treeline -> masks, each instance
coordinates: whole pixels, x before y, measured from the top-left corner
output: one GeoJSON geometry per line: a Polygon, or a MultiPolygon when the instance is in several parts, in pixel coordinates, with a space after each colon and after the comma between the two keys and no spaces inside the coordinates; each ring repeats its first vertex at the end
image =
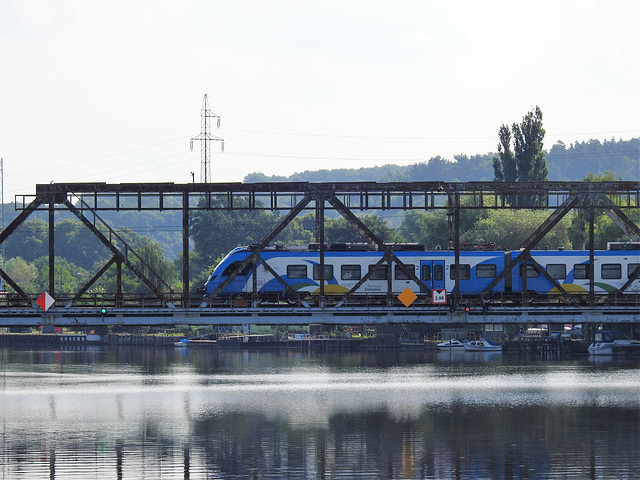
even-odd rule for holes
{"type": "MultiPolygon", "coordinates": [[[[54,229],[55,275],[55,289],[59,292],[75,292],[99,271],[113,255],[85,225],[76,219],[65,219],[56,223],[54,229]]],[[[48,232],[48,223],[38,217],[23,223],[1,244],[4,257],[2,268],[25,292],[41,292],[49,289],[48,232]]],[[[125,227],[117,229],[119,236],[157,273],[170,284],[179,285],[178,273],[180,269],[179,262],[167,260],[164,247],[158,242],[138,234],[125,227]]],[[[114,265],[93,285],[91,293],[116,292],[116,271],[114,265]]],[[[149,291],[132,273],[123,268],[123,291],[132,293],[149,291]]]]}
{"type": "MultiPolygon", "coordinates": [[[[453,159],[446,159],[440,156],[433,157],[426,161],[406,166],[388,165],[355,169],[309,170],[288,176],[270,176],[259,173],[251,173],[245,177],[244,182],[268,182],[291,181],[322,182],[372,181],[383,182],[406,181],[445,181],[449,182],[494,181],[493,159],[496,153],[474,155],[455,155],[453,159]]],[[[640,137],[628,140],[593,140],[572,143],[567,146],[560,140],[545,152],[550,181],[578,181],[590,174],[597,176],[604,175],[608,172],[615,172],[616,180],[640,181],[640,137]]]]}

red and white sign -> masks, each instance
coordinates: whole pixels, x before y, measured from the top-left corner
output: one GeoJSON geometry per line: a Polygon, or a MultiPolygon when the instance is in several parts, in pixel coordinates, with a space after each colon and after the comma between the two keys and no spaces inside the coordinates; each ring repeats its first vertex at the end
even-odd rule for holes
{"type": "Polygon", "coordinates": [[[36,302],[45,312],[55,303],[55,299],[54,299],[45,291],[36,301],[36,302]]]}
{"type": "Polygon", "coordinates": [[[446,304],[447,302],[447,294],[446,289],[433,289],[432,292],[432,303],[435,304],[446,304]]]}

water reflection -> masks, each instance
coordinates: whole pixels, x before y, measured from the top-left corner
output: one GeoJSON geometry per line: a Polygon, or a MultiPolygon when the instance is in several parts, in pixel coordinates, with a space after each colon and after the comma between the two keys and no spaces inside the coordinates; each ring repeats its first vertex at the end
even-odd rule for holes
{"type": "Polygon", "coordinates": [[[586,358],[563,362],[527,362],[502,354],[458,357],[420,352],[366,352],[318,355],[295,352],[219,352],[203,350],[122,348],[114,350],[59,352],[3,351],[0,414],[2,425],[1,478],[107,477],[128,478],[227,478],[231,477],[320,478],[589,478],[634,477],[640,466],[639,371],[635,361],[595,363],[586,358]]]}

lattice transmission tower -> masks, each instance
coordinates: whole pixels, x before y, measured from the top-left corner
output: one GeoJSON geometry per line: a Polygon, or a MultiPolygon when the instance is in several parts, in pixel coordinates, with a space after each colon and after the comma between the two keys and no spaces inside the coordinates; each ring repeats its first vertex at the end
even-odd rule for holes
{"type": "Polygon", "coordinates": [[[216,129],[220,128],[220,116],[215,114],[209,109],[208,100],[208,95],[205,93],[201,111],[201,131],[198,136],[191,138],[190,146],[193,150],[193,141],[198,139],[201,143],[201,170],[200,179],[201,183],[211,183],[211,161],[210,142],[220,142],[221,152],[224,152],[224,140],[211,134],[211,127],[212,119],[216,119],[216,129]]]}

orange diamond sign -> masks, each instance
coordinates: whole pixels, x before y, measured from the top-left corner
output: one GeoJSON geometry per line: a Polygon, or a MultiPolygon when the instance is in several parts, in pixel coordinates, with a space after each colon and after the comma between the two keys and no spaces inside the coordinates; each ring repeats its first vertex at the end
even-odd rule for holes
{"type": "Polygon", "coordinates": [[[397,298],[407,307],[409,307],[417,298],[416,294],[410,289],[407,287],[399,294],[397,298]]]}

